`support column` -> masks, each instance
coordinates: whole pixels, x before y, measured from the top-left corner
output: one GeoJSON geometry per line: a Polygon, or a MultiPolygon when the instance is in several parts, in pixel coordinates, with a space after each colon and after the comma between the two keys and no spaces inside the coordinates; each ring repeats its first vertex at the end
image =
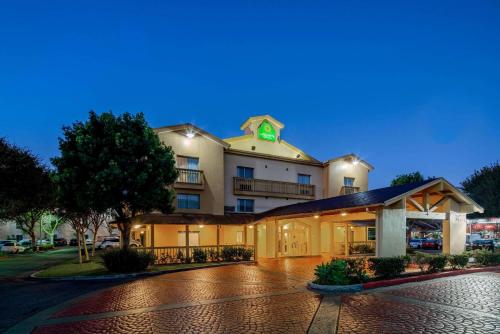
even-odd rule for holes
{"type": "Polygon", "coordinates": [[[189,256],[189,225],[186,224],[185,227],[185,244],[186,258],[190,257],[189,256]]]}
{"type": "Polygon", "coordinates": [[[446,219],[442,223],[442,250],[443,254],[460,254],[464,252],[466,239],[466,214],[458,212],[460,209],[460,205],[451,199],[449,199],[442,208],[447,211],[446,219]]]}
{"type": "Polygon", "coordinates": [[[390,206],[380,208],[377,210],[376,223],[376,256],[381,257],[404,256],[406,253],[406,201],[404,199],[390,206]]]}
{"type": "Polygon", "coordinates": [[[253,227],[254,233],[254,260],[257,260],[258,256],[258,226],[256,223],[253,227]]]}
{"type": "Polygon", "coordinates": [[[274,223],[274,230],[275,244],[275,248],[274,257],[277,258],[278,258],[279,242],[279,232],[278,234],[279,225],[278,220],[275,220],[274,223]]]}
{"type": "Polygon", "coordinates": [[[150,226],[150,244],[151,250],[154,254],[155,241],[154,239],[155,235],[154,234],[155,230],[155,226],[156,225],[152,224],[150,226]]]}
{"type": "Polygon", "coordinates": [[[248,244],[247,239],[248,241],[247,235],[248,229],[247,231],[247,226],[245,223],[244,227],[243,236],[244,240],[243,241],[245,248],[247,248],[247,242],[248,244]]]}
{"type": "Polygon", "coordinates": [[[216,225],[216,246],[217,256],[221,255],[220,254],[220,225],[216,225]]]}
{"type": "Polygon", "coordinates": [[[346,223],[344,223],[344,256],[347,257],[349,256],[349,246],[348,229],[348,224],[346,223]]]}
{"type": "Polygon", "coordinates": [[[334,230],[335,228],[333,222],[329,222],[329,230],[330,236],[329,240],[330,240],[329,248],[329,252],[330,256],[334,256],[335,248],[334,239],[335,241],[334,234],[334,230]]]}

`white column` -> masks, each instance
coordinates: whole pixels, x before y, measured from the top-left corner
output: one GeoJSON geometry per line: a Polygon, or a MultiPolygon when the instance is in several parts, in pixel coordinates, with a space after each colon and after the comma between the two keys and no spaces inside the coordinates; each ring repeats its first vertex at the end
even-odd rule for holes
{"type": "Polygon", "coordinates": [[[381,208],[377,210],[376,225],[376,257],[382,257],[401,256],[406,254],[406,204],[405,200],[401,200],[401,201],[391,206],[381,208]]]}
{"type": "Polygon", "coordinates": [[[274,258],[278,255],[276,254],[277,250],[277,244],[276,246],[277,233],[276,224],[277,226],[276,220],[271,220],[273,221],[268,221],[264,224],[266,224],[266,231],[265,229],[266,237],[266,256],[269,258],[274,258]]]}

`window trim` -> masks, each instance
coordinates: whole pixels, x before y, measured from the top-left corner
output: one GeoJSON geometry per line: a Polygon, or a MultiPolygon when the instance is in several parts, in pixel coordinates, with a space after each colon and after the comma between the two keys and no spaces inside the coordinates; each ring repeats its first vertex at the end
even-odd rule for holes
{"type": "MultiPolygon", "coordinates": [[[[237,198],[236,208],[236,212],[241,213],[251,213],[255,212],[255,199],[243,198],[237,198]],[[252,210],[250,211],[244,210],[246,211],[241,211],[240,208],[240,204],[239,206],[240,201],[247,201],[251,201],[252,205],[252,210]]],[[[245,204],[245,208],[248,206],[245,204]]]]}
{"type": "Polygon", "coordinates": [[[182,155],[177,155],[176,158],[176,164],[178,168],[192,170],[200,170],[200,158],[198,157],[182,155]],[[184,167],[180,167],[179,160],[177,159],[182,158],[187,159],[186,161],[187,163],[189,159],[196,159],[197,161],[197,169],[195,169],[184,167]]]}
{"type": "Polygon", "coordinates": [[[310,174],[298,173],[297,176],[297,182],[298,184],[311,185],[311,180],[312,178],[310,174]],[[301,183],[300,180],[301,177],[308,177],[308,183],[301,183]]]}
{"type": "Polygon", "coordinates": [[[343,182],[343,186],[346,187],[354,187],[355,178],[353,177],[348,177],[344,176],[343,182]],[[346,180],[352,180],[352,184],[346,184],[346,180]]]}
{"type": "Polygon", "coordinates": [[[252,167],[242,166],[238,165],[236,169],[237,169],[236,172],[237,177],[243,178],[246,179],[254,179],[255,177],[255,172],[254,174],[255,169],[252,167]],[[251,170],[252,177],[250,178],[245,175],[247,173],[244,173],[244,176],[240,176],[238,172],[240,169],[249,170],[251,170]]]}

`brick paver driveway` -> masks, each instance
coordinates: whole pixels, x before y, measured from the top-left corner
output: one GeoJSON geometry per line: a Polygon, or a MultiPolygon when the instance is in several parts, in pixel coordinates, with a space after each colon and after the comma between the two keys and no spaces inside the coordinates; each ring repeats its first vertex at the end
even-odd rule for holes
{"type": "Polygon", "coordinates": [[[298,258],[260,261],[259,265],[239,265],[204,269],[158,276],[125,283],[82,296],[40,313],[12,328],[12,332],[33,333],[247,333],[306,333],[326,309],[336,314],[327,314],[327,319],[331,319],[331,332],[348,333],[487,333],[500,332],[500,275],[496,273],[473,274],[397,287],[375,290],[364,293],[334,297],[338,304],[328,308],[323,306],[331,297],[324,298],[322,307],[318,309],[322,299],[320,295],[305,289],[305,282],[311,279],[315,265],[321,262],[322,258],[298,258]]]}

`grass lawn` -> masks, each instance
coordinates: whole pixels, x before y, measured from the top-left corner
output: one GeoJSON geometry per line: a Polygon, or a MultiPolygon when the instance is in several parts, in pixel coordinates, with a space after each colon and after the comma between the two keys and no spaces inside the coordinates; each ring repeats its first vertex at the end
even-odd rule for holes
{"type": "Polygon", "coordinates": [[[32,272],[67,261],[67,260],[76,258],[77,254],[76,248],[72,247],[66,247],[38,253],[10,254],[0,258],[0,278],[21,276],[25,276],[32,272]]]}
{"type": "MultiPolygon", "coordinates": [[[[90,262],[79,264],[77,260],[67,261],[67,262],[50,267],[38,273],[37,276],[45,278],[56,277],[85,276],[92,276],[109,275],[113,274],[105,268],[99,256],[95,256],[90,262]]],[[[217,262],[215,263],[201,263],[179,264],[155,265],[147,271],[149,272],[168,271],[173,271],[181,269],[209,267],[227,263],[229,262],[217,262]]]]}

